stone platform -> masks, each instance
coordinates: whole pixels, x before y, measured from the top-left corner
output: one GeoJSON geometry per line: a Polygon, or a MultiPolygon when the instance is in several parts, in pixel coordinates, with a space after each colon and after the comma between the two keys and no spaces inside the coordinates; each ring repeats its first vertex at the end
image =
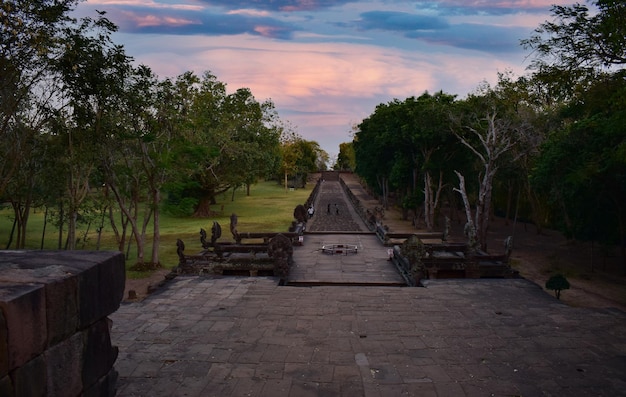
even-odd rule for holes
{"type": "Polygon", "coordinates": [[[116,366],[119,372],[118,396],[195,396],[199,397],[258,396],[276,397],[337,396],[395,397],[400,396],[626,396],[626,314],[618,311],[571,308],[561,303],[534,284],[523,279],[489,280],[441,280],[430,282],[426,288],[334,286],[304,287],[278,286],[274,278],[224,278],[178,277],[161,290],[140,302],[123,304],[113,316],[112,340],[121,350],[116,366]]]}

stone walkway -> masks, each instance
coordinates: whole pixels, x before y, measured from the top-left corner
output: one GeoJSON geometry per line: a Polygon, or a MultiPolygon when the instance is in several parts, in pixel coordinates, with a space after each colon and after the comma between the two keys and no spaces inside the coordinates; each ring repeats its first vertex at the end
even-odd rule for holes
{"type": "Polygon", "coordinates": [[[316,234],[304,235],[304,246],[294,248],[294,265],[291,269],[288,279],[288,285],[351,285],[406,286],[406,283],[389,258],[387,247],[383,246],[374,234],[316,234]],[[356,246],[357,253],[348,252],[344,253],[325,253],[323,248],[333,245],[356,246]]]}
{"type": "Polygon", "coordinates": [[[178,277],[141,302],[125,303],[113,314],[112,343],[120,348],[115,366],[119,372],[118,396],[217,396],[265,396],[269,397],[346,396],[387,397],[412,396],[626,396],[626,313],[619,311],[580,309],[565,306],[534,284],[523,279],[491,280],[438,280],[429,282],[426,288],[398,287],[384,247],[376,245],[375,237],[363,231],[336,182],[326,181],[317,204],[317,213],[309,223],[303,246],[295,248],[295,265],[288,286],[278,286],[276,278],[178,277]],[[326,243],[356,244],[361,251],[357,254],[323,256],[318,250],[326,243]],[[327,203],[338,204],[339,214],[325,214],[327,203]]]}
{"type": "Polygon", "coordinates": [[[307,232],[368,232],[368,228],[358,216],[355,211],[338,181],[325,181],[321,183],[320,188],[315,204],[316,211],[314,216],[307,222],[307,232]]]}
{"type": "Polygon", "coordinates": [[[269,397],[342,396],[625,396],[626,392],[626,316],[624,312],[570,308],[562,304],[526,280],[444,280],[432,282],[425,288],[323,286],[310,288],[281,286],[272,278],[223,278],[179,277],[142,302],[124,304],[111,317],[113,321],[112,341],[121,351],[115,365],[119,372],[118,396],[265,396],[269,397]]]}

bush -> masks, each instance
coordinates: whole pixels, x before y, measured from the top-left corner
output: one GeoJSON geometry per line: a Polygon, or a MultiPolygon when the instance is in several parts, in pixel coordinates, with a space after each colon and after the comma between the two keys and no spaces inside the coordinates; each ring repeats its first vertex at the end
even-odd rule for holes
{"type": "Polygon", "coordinates": [[[545,284],[545,288],[550,290],[554,290],[556,298],[560,300],[560,294],[562,290],[569,289],[570,285],[566,277],[561,274],[557,274],[550,277],[545,284]]]}

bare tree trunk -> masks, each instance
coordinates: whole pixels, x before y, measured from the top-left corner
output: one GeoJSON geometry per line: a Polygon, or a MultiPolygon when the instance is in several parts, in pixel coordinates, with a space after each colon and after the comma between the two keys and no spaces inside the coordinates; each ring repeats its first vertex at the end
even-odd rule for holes
{"type": "Polygon", "coordinates": [[[59,218],[59,230],[58,243],[58,247],[59,251],[62,248],[63,236],[64,213],[64,207],[62,199],[61,200],[59,204],[60,205],[59,218]]]}
{"type": "Polygon", "coordinates": [[[44,247],[45,236],[47,223],[48,210],[48,206],[46,204],[45,210],[43,224],[41,241],[40,248],[42,251],[44,247]]]}
{"type": "Polygon", "coordinates": [[[452,189],[460,193],[464,204],[467,222],[465,228],[465,232],[468,239],[468,244],[471,250],[476,250],[476,229],[473,223],[471,209],[465,186],[465,180],[462,174],[455,170],[455,174],[459,177],[459,188],[452,189]]]}
{"type": "Polygon", "coordinates": [[[453,190],[461,194],[464,206],[466,217],[466,222],[472,227],[474,227],[473,224],[471,209],[465,186],[465,181],[464,176],[457,171],[454,171],[457,176],[458,176],[459,180],[459,188],[454,188],[453,190]]]}
{"type": "Polygon", "coordinates": [[[443,187],[442,176],[444,172],[440,171],[439,179],[437,188],[436,192],[433,192],[432,179],[430,172],[426,171],[424,175],[424,180],[425,184],[424,191],[425,198],[424,203],[424,217],[428,232],[434,230],[436,209],[438,207],[441,194],[443,187]]]}
{"type": "Polygon", "coordinates": [[[17,224],[17,218],[14,218],[14,219],[10,235],[9,234],[9,239],[7,243],[6,249],[9,249],[12,243],[17,224]]]}
{"type": "Polygon", "coordinates": [[[424,174],[424,220],[428,231],[432,231],[433,227],[432,225],[432,221],[430,217],[431,211],[430,212],[432,190],[431,185],[431,178],[430,174],[427,170],[424,174]]]}
{"type": "Polygon", "coordinates": [[[154,267],[160,266],[159,252],[160,240],[160,213],[159,209],[160,197],[160,192],[157,188],[153,192],[153,241],[151,257],[152,257],[151,261],[154,267]]]}
{"type": "Polygon", "coordinates": [[[481,249],[487,251],[487,232],[489,224],[490,210],[492,191],[493,178],[496,171],[496,167],[493,167],[491,163],[487,162],[485,165],[485,171],[479,189],[478,202],[476,208],[475,221],[476,233],[481,249]]]}

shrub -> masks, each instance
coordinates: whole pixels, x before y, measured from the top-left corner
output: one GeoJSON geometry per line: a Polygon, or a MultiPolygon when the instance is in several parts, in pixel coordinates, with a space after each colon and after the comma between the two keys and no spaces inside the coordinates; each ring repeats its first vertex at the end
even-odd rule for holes
{"type": "Polygon", "coordinates": [[[570,285],[566,277],[561,274],[555,274],[548,279],[545,285],[545,289],[554,290],[556,298],[560,300],[560,294],[562,290],[569,289],[570,285]]]}

